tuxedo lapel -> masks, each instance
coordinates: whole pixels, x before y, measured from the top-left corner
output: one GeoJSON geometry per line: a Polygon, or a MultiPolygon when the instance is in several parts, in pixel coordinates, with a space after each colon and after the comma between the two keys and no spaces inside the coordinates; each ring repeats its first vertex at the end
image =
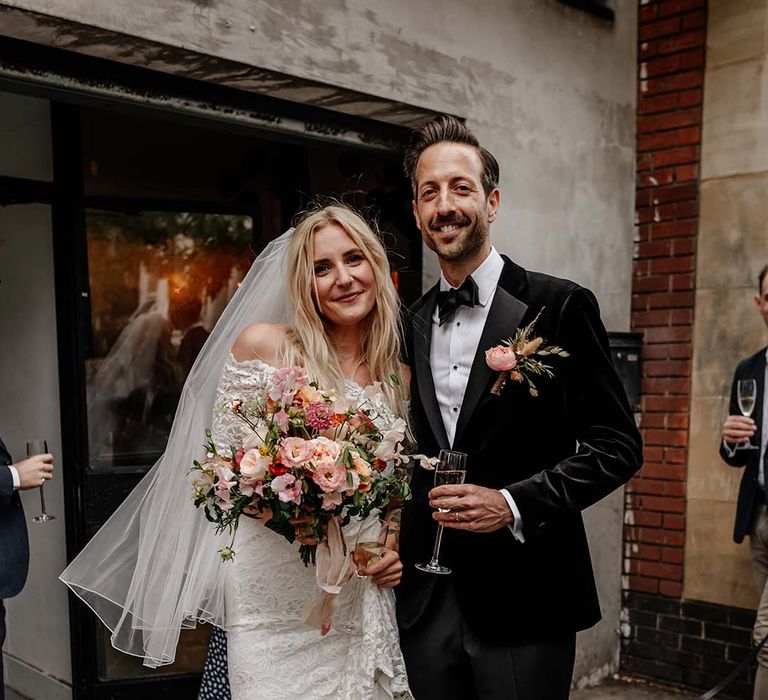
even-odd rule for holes
{"type": "Polygon", "coordinates": [[[439,446],[447,450],[450,446],[435,392],[434,381],[430,364],[430,357],[432,330],[432,318],[435,311],[437,300],[438,284],[427,293],[422,305],[413,318],[413,359],[420,399],[434,436],[439,446]]]}
{"type": "Polygon", "coordinates": [[[505,276],[503,273],[496,291],[476,352],[464,396],[457,424],[454,445],[457,445],[480,399],[489,392],[497,374],[488,367],[485,357],[486,350],[513,336],[529,307],[504,288],[505,276]]]}
{"type": "MultiPolygon", "coordinates": [[[[764,351],[760,355],[754,371],[753,376],[756,382],[756,400],[754,409],[752,413],[752,417],[756,425],[756,432],[754,438],[754,444],[762,445],[762,425],[763,407],[765,387],[765,371],[766,361],[764,351]]],[[[759,460],[759,451],[755,451],[757,454],[759,460]]]]}

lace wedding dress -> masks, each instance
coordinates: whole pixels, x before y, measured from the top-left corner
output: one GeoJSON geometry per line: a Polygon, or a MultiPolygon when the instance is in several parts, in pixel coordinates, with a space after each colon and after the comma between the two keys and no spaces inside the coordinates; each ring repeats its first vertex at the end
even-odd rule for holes
{"type": "MultiPolygon", "coordinates": [[[[343,586],[331,631],[325,636],[302,622],[306,607],[320,592],[313,567],[304,567],[298,555],[298,544],[292,544],[253,518],[241,518],[234,546],[236,558],[228,564],[226,591],[228,661],[232,700],[283,699],[376,700],[388,698],[411,698],[396,625],[394,597],[392,589],[380,589],[367,578],[353,578],[343,586]],[[357,630],[351,634],[342,630],[352,615],[357,630]],[[356,587],[360,587],[356,602],[356,587]]],[[[224,366],[217,392],[213,423],[213,441],[224,450],[244,437],[248,427],[224,407],[230,400],[264,387],[275,369],[259,360],[237,362],[231,355],[224,366]]],[[[352,542],[365,521],[353,520],[344,530],[346,542],[352,542]]],[[[347,383],[349,398],[360,401],[366,392],[356,384],[347,383]]]]}

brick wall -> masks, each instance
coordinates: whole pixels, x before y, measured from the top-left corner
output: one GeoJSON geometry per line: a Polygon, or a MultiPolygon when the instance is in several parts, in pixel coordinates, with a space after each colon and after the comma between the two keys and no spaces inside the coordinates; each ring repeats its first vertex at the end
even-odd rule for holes
{"type": "Polygon", "coordinates": [[[699,195],[698,174],[700,151],[706,20],[706,0],[640,0],[639,16],[636,225],[632,326],[644,334],[641,425],[645,446],[645,465],[627,489],[625,539],[625,590],[674,597],[682,596],[683,554],[685,535],[685,488],[690,398],[695,257],[699,195]]]}
{"type": "MultiPolygon", "coordinates": [[[[625,592],[624,596],[625,610],[630,610],[632,635],[622,641],[622,670],[630,675],[647,677],[661,682],[701,689],[710,689],[730,673],[738,663],[749,654],[751,647],[751,630],[755,616],[754,612],[703,603],[683,601],[668,597],[625,592]]],[[[744,672],[717,697],[752,699],[752,668],[744,672]]]]}
{"type": "MultiPolygon", "coordinates": [[[[632,326],[643,334],[641,424],[645,444],[643,469],[626,489],[621,668],[627,674],[700,689],[712,687],[748,655],[754,612],[682,600],[685,529],[685,494],[691,378],[692,334],[699,197],[699,175],[707,0],[640,0],[639,15],[636,217],[636,243],[634,264],[632,326]]],[[[721,697],[751,698],[750,673],[745,672],[721,697]]]]}

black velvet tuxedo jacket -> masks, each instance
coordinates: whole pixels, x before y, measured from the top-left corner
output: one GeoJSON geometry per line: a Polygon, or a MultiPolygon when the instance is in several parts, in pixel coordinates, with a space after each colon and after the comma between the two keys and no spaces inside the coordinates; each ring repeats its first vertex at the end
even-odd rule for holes
{"type": "MultiPolygon", "coordinates": [[[[507,527],[485,534],[446,529],[439,561],[453,569],[451,577],[464,618],[482,639],[507,643],[536,640],[586,628],[600,620],[600,611],[581,511],[626,482],[642,464],[642,444],[624,390],[611,362],[607,337],[593,294],[575,283],[528,271],[506,259],[471,370],[452,448],[468,454],[466,482],[496,489],[508,488],[521,513],[525,543],[518,542],[507,527]],[[570,358],[550,357],[555,378],[535,377],[539,397],[531,397],[525,385],[508,381],[498,397],[490,392],[497,375],[485,363],[485,350],[514,335],[516,329],[531,321],[542,310],[533,333],[569,351],[570,358]]],[[[412,483],[414,497],[404,508],[400,550],[405,572],[397,592],[398,623],[406,630],[416,623],[427,606],[438,576],[417,571],[413,564],[429,560],[436,530],[426,495],[433,484],[433,472],[416,467],[412,483]]],[[[406,324],[406,350],[412,370],[411,405],[413,426],[421,452],[436,456],[441,448],[450,448],[436,397],[429,360],[433,316],[438,290],[437,285],[412,306],[406,324]]]]}
{"type": "Polygon", "coordinates": [[[26,523],[19,493],[13,489],[13,481],[11,473],[7,466],[13,463],[4,444],[0,438],[0,599],[11,597],[18,594],[22,589],[26,580],[28,570],[29,552],[26,523]]]}
{"type": "MultiPolygon", "coordinates": [[[[750,531],[755,503],[755,496],[760,487],[758,481],[760,450],[738,449],[733,456],[729,456],[721,439],[720,448],[720,455],[727,464],[737,467],[745,467],[740,484],[733,539],[739,544],[750,531]]],[[[753,378],[757,384],[757,397],[752,416],[756,423],[757,429],[752,439],[753,444],[762,445],[762,420],[765,389],[765,347],[757,353],[741,361],[736,370],[731,389],[729,412],[732,415],[741,415],[738,405],[737,394],[738,380],[753,378]]]]}

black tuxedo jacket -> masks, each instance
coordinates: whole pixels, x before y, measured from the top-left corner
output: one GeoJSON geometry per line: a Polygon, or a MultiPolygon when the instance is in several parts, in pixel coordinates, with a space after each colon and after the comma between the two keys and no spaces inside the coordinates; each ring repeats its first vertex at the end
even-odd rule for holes
{"type": "MultiPolygon", "coordinates": [[[[733,540],[739,544],[750,531],[755,503],[755,494],[760,487],[758,481],[760,450],[737,450],[733,456],[729,456],[721,439],[720,446],[720,455],[727,464],[737,467],[746,467],[742,476],[739,490],[733,540]]],[[[741,415],[738,405],[737,394],[737,386],[740,379],[755,378],[757,385],[757,397],[752,416],[756,423],[757,430],[751,442],[758,445],[762,445],[762,421],[765,386],[765,347],[757,353],[741,361],[736,370],[731,389],[729,412],[732,415],[741,415]]]]}
{"type": "Polygon", "coordinates": [[[28,570],[29,552],[26,523],[19,493],[13,489],[13,481],[11,473],[7,466],[13,463],[4,444],[0,438],[0,599],[11,597],[19,593],[22,589],[26,580],[28,570]]]}
{"type": "MultiPolygon", "coordinates": [[[[483,639],[502,642],[529,641],[586,628],[600,620],[600,611],[581,511],[626,482],[642,463],[642,445],[624,390],[612,364],[606,335],[593,294],[575,283],[527,271],[504,257],[505,263],[474,360],[457,425],[453,449],[468,453],[467,482],[496,489],[506,487],[515,500],[522,517],[525,543],[518,542],[507,527],[487,535],[446,529],[439,560],[453,570],[451,577],[465,619],[483,639]],[[555,378],[535,377],[539,397],[531,397],[525,385],[509,381],[497,397],[490,392],[497,375],[487,367],[484,354],[487,349],[514,335],[515,329],[531,321],[543,309],[533,333],[569,351],[570,358],[551,357],[555,378]]],[[[433,473],[416,467],[412,484],[414,497],[404,508],[400,550],[405,570],[397,592],[398,622],[406,630],[416,623],[426,608],[437,576],[416,570],[414,564],[429,559],[436,530],[426,496],[432,485],[433,473]]],[[[438,285],[413,305],[406,323],[406,350],[412,369],[411,400],[412,420],[420,451],[432,456],[449,445],[436,398],[429,361],[432,324],[438,285]]]]}

